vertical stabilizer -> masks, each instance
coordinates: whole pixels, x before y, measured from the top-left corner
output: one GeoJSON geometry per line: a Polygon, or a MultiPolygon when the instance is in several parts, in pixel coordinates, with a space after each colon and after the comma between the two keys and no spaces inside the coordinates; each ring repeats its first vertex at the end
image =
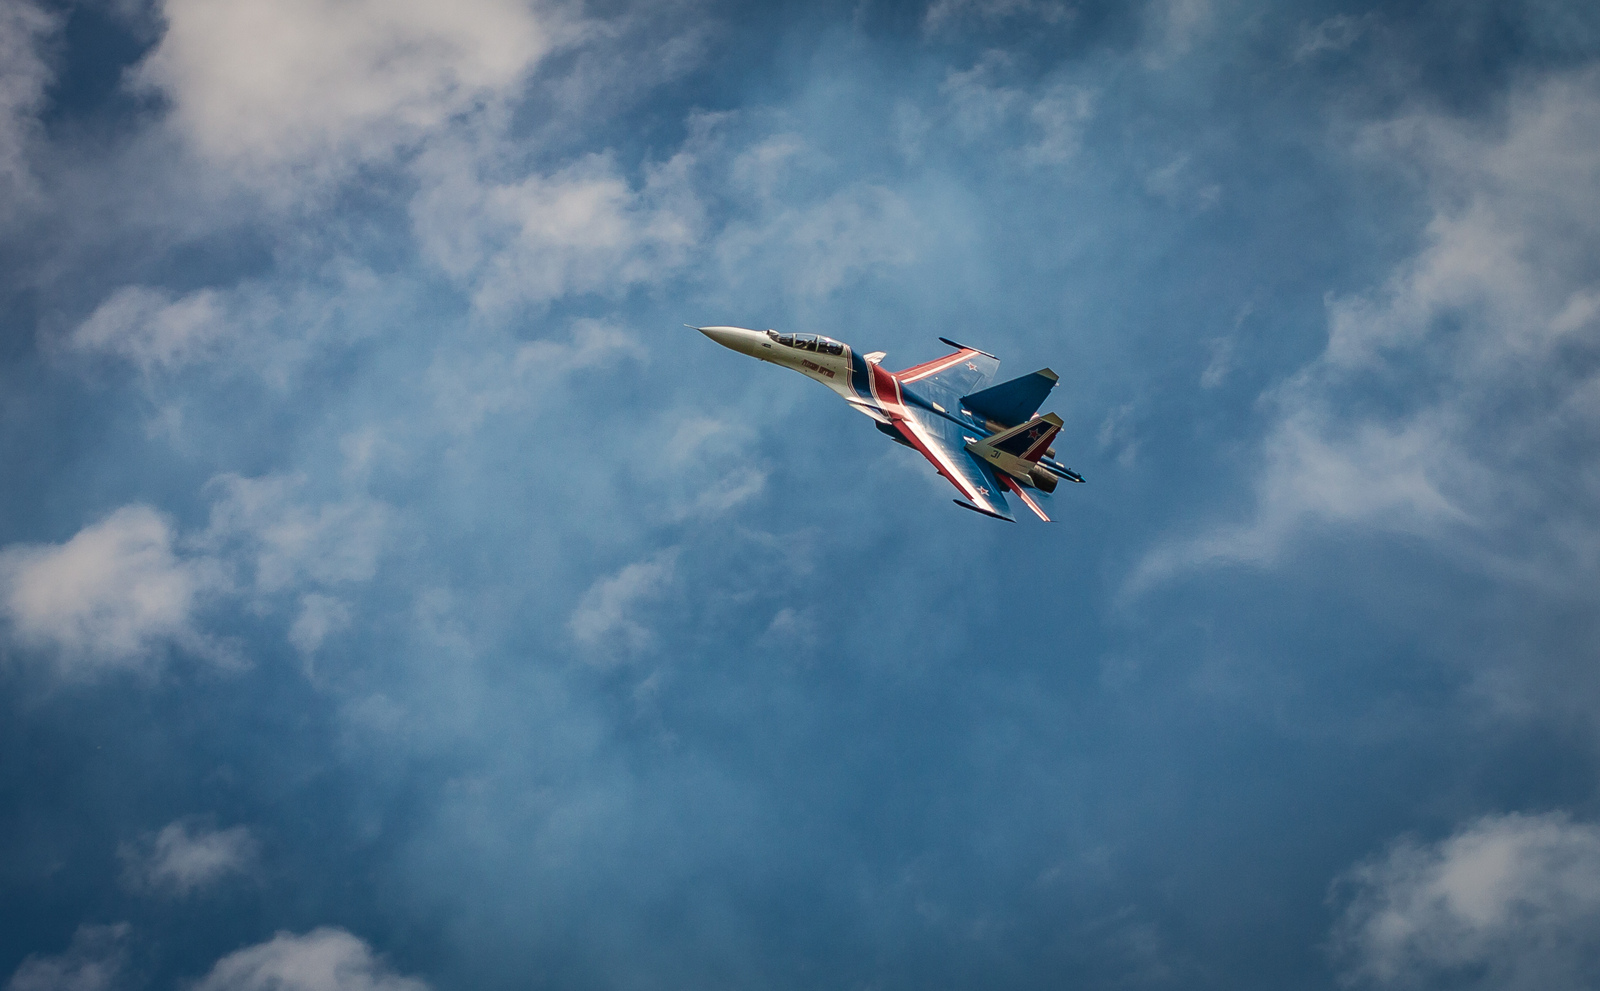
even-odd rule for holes
{"type": "Polygon", "coordinates": [[[981,463],[1020,481],[1025,485],[1054,491],[1055,477],[1038,464],[1064,422],[1055,414],[1051,413],[1040,417],[1035,417],[1024,423],[983,440],[969,442],[965,446],[981,463]]]}
{"type": "Polygon", "coordinates": [[[1046,368],[964,397],[961,402],[968,410],[995,422],[1008,426],[1023,423],[1036,413],[1058,381],[1058,376],[1051,369],[1046,368]]]}

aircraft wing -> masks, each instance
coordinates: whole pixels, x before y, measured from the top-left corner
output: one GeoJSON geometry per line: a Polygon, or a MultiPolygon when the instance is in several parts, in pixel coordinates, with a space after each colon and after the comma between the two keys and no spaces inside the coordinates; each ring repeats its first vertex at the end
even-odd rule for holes
{"type": "Polygon", "coordinates": [[[979,390],[993,378],[1000,362],[995,357],[979,350],[962,346],[940,338],[957,349],[956,353],[908,368],[896,374],[901,383],[913,386],[916,393],[951,408],[957,408],[961,398],[979,390]]]}
{"type": "Polygon", "coordinates": [[[903,406],[892,417],[894,428],[966,497],[955,502],[989,516],[1015,522],[1003,494],[1002,483],[989,466],[973,457],[965,448],[967,439],[959,425],[915,407],[903,406]]]}

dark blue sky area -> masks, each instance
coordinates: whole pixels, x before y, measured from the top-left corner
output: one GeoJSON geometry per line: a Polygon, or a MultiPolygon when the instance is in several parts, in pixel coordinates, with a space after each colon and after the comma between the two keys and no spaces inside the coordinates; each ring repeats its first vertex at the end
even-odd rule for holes
{"type": "Polygon", "coordinates": [[[1600,14],[1577,2],[1257,5],[1208,0],[1113,4],[1010,0],[780,5],[279,0],[12,1],[0,15],[0,971],[5,991],[827,988],[1600,988],[1600,595],[1600,14]],[[1001,524],[955,508],[946,481],[813,383],[719,348],[683,323],[823,332],[901,368],[942,354],[941,335],[999,354],[1003,377],[1054,368],[1059,457],[1089,479],[1052,497],[1053,524],[1001,524]]]}

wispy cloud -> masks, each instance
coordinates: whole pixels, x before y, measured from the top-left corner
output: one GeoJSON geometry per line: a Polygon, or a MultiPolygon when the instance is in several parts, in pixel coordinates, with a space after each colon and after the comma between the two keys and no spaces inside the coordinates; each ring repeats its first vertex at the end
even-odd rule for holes
{"type": "Polygon", "coordinates": [[[329,636],[348,628],[351,622],[351,612],[348,604],[331,596],[315,593],[301,595],[299,612],[289,629],[288,638],[291,644],[304,654],[315,653],[329,636]]]}
{"type": "Polygon", "coordinates": [[[234,877],[246,876],[256,868],[260,845],[248,827],[238,826],[226,829],[209,828],[200,822],[180,820],[169,824],[157,832],[120,846],[118,853],[124,864],[123,879],[125,885],[136,891],[187,897],[234,877]]]}
{"type": "Polygon", "coordinates": [[[298,497],[305,480],[287,475],[250,479],[228,474],[214,479],[208,488],[215,496],[207,529],[181,535],[168,517],[145,505],[124,506],[60,544],[13,544],[0,550],[0,614],[7,620],[11,640],[45,658],[64,679],[89,679],[114,670],[152,671],[167,654],[178,652],[232,666],[240,662],[233,647],[202,630],[198,617],[205,608],[246,594],[262,609],[275,597],[298,592],[301,607],[291,641],[313,651],[326,635],[349,622],[346,606],[314,591],[371,580],[395,515],[388,505],[361,495],[316,504],[298,497]]]}
{"type": "Polygon", "coordinates": [[[192,0],[167,0],[163,7],[166,28],[160,42],[132,74],[136,84],[162,93],[172,102],[171,124],[203,157],[288,202],[361,162],[384,158],[460,113],[515,88],[553,45],[560,28],[528,4],[509,0],[467,0],[448,9],[425,3],[336,3],[320,0],[280,3],[254,0],[218,6],[192,0]]]}
{"type": "Polygon", "coordinates": [[[927,6],[922,23],[924,35],[936,37],[946,34],[954,34],[961,28],[973,22],[983,23],[1013,19],[1037,22],[1050,25],[1069,23],[1077,12],[1071,4],[1054,0],[935,0],[927,6]]]}
{"type": "Polygon", "coordinates": [[[1560,483],[1574,451],[1600,448],[1600,426],[1587,399],[1592,381],[1571,363],[1576,349],[1595,346],[1600,330],[1592,300],[1598,290],[1585,260],[1600,248],[1600,176],[1600,76],[1579,72],[1515,94],[1504,110],[1504,129],[1494,133],[1432,112],[1406,116],[1367,132],[1370,152],[1426,175],[1436,206],[1421,249],[1375,290],[1328,299],[1328,346],[1319,359],[1271,391],[1265,401],[1277,415],[1264,443],[1253,517],[1190,540],[1175,539],[1151,551],[1132,581],[1138,587],[1195,567],[1233,562],[1272,564],[1288,542],[1312,525],[1327,524],[1447,540],[1482,557],[1490,568],[1532,569],[1554,581],[1600,566],[1600,500],[1560,483]],[[1509,408],[1544,414],[1506,416],[1509,408]],[[1418,370],[1430,384],[1416,385],[1418,370]]]}
{"type": "Polygon", "coordinates": [[[7,221],[18,207],[37,198],[39,194],[30,162],[33,146],[43,133],[37,115],[44,103],[46,89],[54,75],[41,50],[42,43],[58,30],[63,19],[60,13],[28,0],[16,0],[0,7],[0,222],[7,221]]]}
{"type": "Polygon", "coordinates": [[[247,564],[256,591],[267,595],[309,582],[324,586],[368,580],[374,575],[395,511],[383,502],[360,495],[320,503],[305,499],[301,494],[307,479],[292,475],[275,475],[251,478],[230,474],[213,478],[207,488],[216,494],[207,530],[198,539],[200,545],[226,551],[247,564]]]}
{"type": "Polygon", "coordinates": [[[1021,84],[1007,78],[1017,74],[1012,58],[1003,51],[989,50],[968,70],[948,72],[940,90],[946,98],[955,127],[967,140],[991,146],[999,139],[1001,153],[1027,167],[1061,166],[1070,162],[1078,152],[1083,131],[1094,114],[1094,91],[1061,80],[1021,84]],[[1019,147],[1004,139],[1015,130],[1025,135],[1019,147]]]}
{"type": "Polygon", "coordinates": [[[751,269],[774,277],[787,292],[804,300],[825,297],[868,275],[912,263],[927,232],[908,202],[891,190],[869,184],[856,184],[819,202],[781,206],[754,222],[731,223],[718,239],[716,251],[730,282],[750,280],[751,269]]]}
{"type": "Polygon", "coordinates": [[[1308,26],[1302,30],[1302,38],[1293,55],[1295,61],[1305,61],[1326,54],[1336,54],[1348,51],[1371,25],[1372,16],[1354,17],[1343,13],[1326,19],[1313,26],[1308,26]]]}
{"type": "Polygon", "coordinates": [[[603,659],[613,660],[644,650],[653,644],[655,637],[641,611],[669,591],[676,576],[677,549],[668,549],[643,560],[628,564],[614,574],[597,580],[581,597],[568,622],[568,627],[574,639],[603,659]]]}
{"type": "Polygon", "coordinates": [[[1158,0],[1144,7],[1148,42],[1144,52],[1144,61],[1149,68],[1165,69],[1199,45],[1216,26],[1219,17],[1212,0],[1158,0]]]}
{"type": "Polygon", "coordinates": [[[110,925],[85,925],[78,928],[67,951],[55,956],[29,955],[6,984],[7,991],[116,991],[123,986],[130,929],[127,923],[110,925]]]}
{"type": "Polygon", "coordinates": [[[523,341],[493,336],[477,348],[443,350],[434,360],[426,373],[435,408],[445,426],[458,433],[468,433],[490,417],[526,411],[544,400],[552,390],[577,374],[631,361],[643,363],[649,352],[636,334],[611,322],[581,318],[570,326],[570,338],[523,341]]]}
{"type": "Polygon", "coordinates": [[[207,598],[226,590],[226,578],[213,561],[179,554],[174,547],[174,530],[166,517],[146,506],[127,506],[82,530],[64,543],[52,545],[11,545],[0,552],[0,602],[15,639],[27,647],[48,651],[62,676],[89,677],[111,669],[144,668],[162,651],[171,647],[221,658],[217,650],[195,627],[195,614],[207,598]]]}
{"type": "Polygon", "coordinates": [[[404,312],[411,287],[392,276],[385,278],[347,262],[331,261],[312,277],[271,280],[252,279],[179,293],[157,285],[134,284],[117,287],[78,325],[42,341],[54,356],[72,368],[99,362],[125,363],[139,370],[143,387],[159,403],[182,393],[184,373],[198,371],[215,382],[248,375],[277,390],[292,391],[314,375],[318,364],[357,345],[404,312]]]}
{"type": "Polygon", "coordinates": [[[92,315],[66,338],[68,346],[77,351],[109,353],[131,361],[147,373],[155,369],[174,369],[199,359],[227,333],[226,318],[215,291],[200,290],[177,299],[163,291],[140,286],[125,286],[111,295],[92,315]]]}
{"type": "Polygon", "coordinates": [[[299,935],[281,932],[269,941],[236,951],[218,961],[207,975],[194,985],[197,991],[427,991],[428,985],[419,979],[398,974],[370,949],[369,945],[343,929],[324,927],[299,935]]]}
{"type": "Polygon", "coordinates": [[[646,168],[643,184],[636,186],[623,176],[609,155],[591,154],[549,175],[536,172],[498,179],[484,173],[506,169],[497,154],[464,144],[435,147],[417,165],[424,184],[411,209],[425,254],[466,288],[480,308],[498,313],[518,304],[544,305],[572,293],[618,293],[635,284],[656,282],[681,266],[699,234],[701,206],[687,182],[687,161],[678,157],[646,168]]]}
{"type": "Polygon", "coordinates": [[[1530,815],[1486,816],[1433,845],[1401,840],[1383,855],[1356,867],[1335,886],[1335,897],[1346,903],[1331,946],[1350,986],[1377,988],[1449,987],[1509,991],[1593,986],[1600,972],[1600,830],[1558,814],[1530,815]]]}

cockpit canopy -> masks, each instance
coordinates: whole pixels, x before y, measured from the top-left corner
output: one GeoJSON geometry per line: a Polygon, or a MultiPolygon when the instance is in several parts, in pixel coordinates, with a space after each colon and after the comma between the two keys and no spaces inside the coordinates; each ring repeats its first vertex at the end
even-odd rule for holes
{"type": "Polygon", "coordinates": [[[769,330],[768,335],[772,340],[782,346],[829,355],[842,355],[845,347],[843,344],[824,336],[807,334],[782,334],[769,330]]]}

